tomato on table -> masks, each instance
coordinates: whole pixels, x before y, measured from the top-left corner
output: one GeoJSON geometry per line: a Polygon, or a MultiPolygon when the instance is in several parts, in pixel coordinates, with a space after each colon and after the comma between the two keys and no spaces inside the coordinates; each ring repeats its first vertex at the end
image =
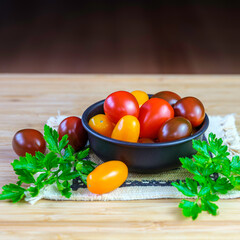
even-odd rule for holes
{"type": "Polygon", "coordinates": [[[114,161],[105,162],[97,167],[88,175],[87,180],[87,188],[88,188],[90,192],[97,194],[102,194],[110,192],[121,186],[125,181],[127,179],[128,173],[128,169],[126,165],[123,162],[114,160],[114,161]]]}
{"type": "Polygon", "coordinates": [[[59,140],[61,140],[63,136],[67,134],[68,136],[69,143],[68,144],[72,146],[76,152],[80,150],[85,146],[88,139],[88,137],[87,133],[82,124],[82,122],[80,118],[73,116],[72,116],[64,119],[60,124],[58,128],[59,138],[59,140]]]}
{"type": "Polygon", "coordinates": [[[139,90],[136,90],[130,93],[137,99],[139,106],[140,107],[147,101],[149,100],[149,97],[147,93],[143,91],[139,90]]]}
{"type": "Polygon", "coordinates": [[[138,119],[135,117],[130,115],[126,115],[120,119],[114,128],[113,132],[112,133],[111,138],[118,140],[129,142],[137,142],[139,137],[140,131],[140,125],[138,119]]]}
{"type": "Polygon", "coordinates": [[[181,116],[188,119],[191,123],[193,128],[194,127],[197,127],[203,123],[205,116],[205,110],[203,105],[201,101],[198,99],[194,97],[185,97],[181,99],[174,105],[174,108],[175,116],[181,116]]]}
{"type": "Polygon", "coordinates": [[[43,153],[45,153],[46,147],[46,143],[42,133],[34,129],[21,129],[23,130],[19,130],[14,136],[12,141],[12,145],[13,149],[17,155],[21,156],[25,156],[26,154],[27,153],[31,153],[29,154],[35,155],[35,152],[39,151],[43,153]]]}
{"type": "Polygon", "coordinates": [[[107,137],[111,137],[112,132],[114,128],[114,125],[108,118],[105,114],[97,114],[89,120],[89,126],[94,130],[100,134],[101,134],[107,137]]]}
{"type": "Polygon", "coordinates": [[[111,94],[105,99],[104,104],[104,111],[106,115],[109,119],[112,122],[116,124],[123,116],[127,115],[131,115],[137,117],[138,117],[139,113],[139,107],[138,103],[136,99],[131,93],[124,91],[118,91],[111,94]]]}
{"type": "Polygon", "coordinates": [[[140,138],[149,138],[153,139],[157,138],[158,132],[162,124],[168,120],[174,117],[174,111],[171,105],[166,101],[162,99],[158,98],[152,98],[145,103],[144,103],[140,109],[139,115],[140,129],[140,138]]]}

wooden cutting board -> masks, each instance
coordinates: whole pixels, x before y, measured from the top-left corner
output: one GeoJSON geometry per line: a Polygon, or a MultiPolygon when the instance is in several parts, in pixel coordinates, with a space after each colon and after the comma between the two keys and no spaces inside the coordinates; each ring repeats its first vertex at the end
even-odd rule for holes
{"type": "MultiPolygon", "coordinates": [[[[16,131],[23,128],[35,128],[41,131],[47,119],[51,116],[56,116],[59,110],[63,115],[81,115],[86,108],[91,104],[106,97],[110,93],[117,90],[125,90],[130,91],[138,89],[151,93],[155,93],[161,90],[172,90],[183,96],[195,96],[203,101],[208,115],[224,115],[236,112],[237,126],[240,130],[240,75],[202,75],[88,75],[23,75],[17,74],[13,75],[4,74],[0,76],[0,187],[7,183],[17,181],[10,164],[16,156],[11,147],[11,140],[16,131]]],[[[205,213],[200,215],[198,220],[194,221],[182,217],[181,212],[178,207],[179,199],[162,199],[161,200],[98,202],[76,202],[66,201],[60,202],[41,200],[33,206],[23,202],[15,204],[4,201],[0,201],[0,239],[44,239],[48,240],[61,239],[202,239],[240,239],[240,199],[219,201],[219,216],[213,217],[205,213]]]]}

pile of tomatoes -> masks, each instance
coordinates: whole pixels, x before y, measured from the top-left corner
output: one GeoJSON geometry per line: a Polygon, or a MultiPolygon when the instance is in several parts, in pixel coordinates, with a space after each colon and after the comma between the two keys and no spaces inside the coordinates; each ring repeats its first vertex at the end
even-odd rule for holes
{"type": "MultiPolygon", "coordinates": [[[[114,160],[104,163],[96,167],[87,177],[87,186],[90,192],[97,194],[103,194],[112,191],[120,186],[124,183],[127,178],[128,174],[128,168],[123,162],[114,160]]],[[[34,156],[37,151],[43,152],[43,155],[46,151],[46,143],[42,133],[37,130],[33,129],[22,129],[17,132],[14,136],[12,141],[12,145],[14,150],[16,154],[20,156],[25,156],[27,152],[34,156]]],[[[82,124],[81,118],[73,116],[65,118],[58,127],[59,141],[61,140],[64,135],[68,135],[69,144],[74,148],[75,152],[82,150],[85,146],[87,142],[88,138],[87,133],[82,124]]]]}
{"type": "Polygon", "coordinates": [[[182,98],[176,93],[169,91],[161,91],[149,98],[148,94],[142,91],[135,91],[131,92],[123,91],[118,91],[109,95],[104,102],[104,114],[99,114],[93,117],[89,121],[89,126],[98,133],[114,139],[128,142],[141,143],[167,142],[176,140],[190,136],[203,123],[205,116],[205,110],[201,101],[194,97],[186,97],[182,98]]]}
{"type": "MultiPolygon", "coordinates": [[[[135,91],[131,93],[124,91],[118,91],[109,95],[104,102],[104,114],[99,114],[93,117],[89,121],[90,127],[98,133],[111,138],[123,141],[144,143],[165,142],[176,140],[189,136],[201,125],[205,117],[205,112],[204,107],[200,100],[194,97],[186,97],[182,98],[177,94],[173,92],[167,91],[158,92],[150,98],[144,91],[135,91]]],[[[126,180],[128,173],[127,165],[119,161],[110,161],[99,166],[88,175],[87,180],[87,186],[90,191],[94,193],[101,194],[109,192],[120,186],[126,180]]],[[[46,149],[46,143],[43,136],[39,131],[32,129],[24,129],[17,132],[14,137],[12,143],[14,151],[20,156],[25,156],[26,152],[35,155],[36,150],[45,153],[46,149]]],[[[68,117],[61,122],[58,128],[59,140],[66,134],[68,135],[69,144],[73,147],[76,152],[81,150],[86,144],[88,138],[86,130],[84,129],[80,118],[76,117],[68,117]]]]}

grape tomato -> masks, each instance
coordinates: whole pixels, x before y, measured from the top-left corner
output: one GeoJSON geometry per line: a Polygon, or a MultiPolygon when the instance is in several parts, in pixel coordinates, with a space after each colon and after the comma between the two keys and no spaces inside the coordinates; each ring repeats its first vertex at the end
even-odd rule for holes
{"type": "Polygon", "coordinates": [[[129,115],[125,115],[127,116],[122,117],[116,125],[112,133],[111,138],[122,141],[131,142],[137,142],[139,137],[140,131],[140,125],[138,120],[136,117],[129,115]]]}
{"type": "Polygon", "coordinates": [[[87,187],[90,192],[97,194],[102,194],[110,192],[121,186],[125,181],[127,179],[128,173],[128,169],[126,165],[122,162],[113,160],[114,161],[109,161],[102,164],[95,168],[87,177],[87,187]]]}
{"type": "Polygon", "coordinates": [[[204,120],[205,116],[205,110],[203,105],[201,101],[198,99],[194,97],[187,97],[180,99],[174,106],[175,117],[176,116],[181,116],[188,119],[191,123],[193,128],[194,127],[197,127],[201,125],[204,120]]]}
{"type": "Polygon", "coordinates": [[[140,109],[139,117],[140,127],[140,137],[143,138],[148,138],[153,139],[157,138],[158,133],[159,129],[163,123],[170,119],[174,117],[174,111],[171,105],[166,101],[162,99],[158,98],[152,98],[145,103],[144,103],[140,109]]]}
{"type": "Polygon", "coordinates": [[[149,97],[147,93],[143,91],[137,90],[134,91],[130,93],[137,99],[139,106],[140,107],[147,101],[149,100],[149,97]]]}
{"type": "Polygon", "coordinates": [[[152,98],[158,98],[166,100],[172,107],[177,101],[181,99],[181,97],[177,94],[173,92],[169,91],[163,91],[159,92],[152,96],[152,98]]]}
{"type": "Polygon", "coordinates": [[[101,134],[107,137],[111,137],[112,132],[114,128],[114,124],[110,121],[106,115],[102,114],[97,114],[99,115],[96,115],[89,120],[89,126],[94,130],[100,134],[101,134]]]}
{"type": "Polygon", "coordinates": [[[43,153],[45,153],[46,147],[46,143],[42,133],[34,129],[22,129],[15,134],[12,141],[12,145],[13,149],[17,155],[21,156],[25,156],[26,154],[27,153],[31,153],[29,154],[35,155],[35,152],[39,151],[43,153]]]}
{"type": "Polygon", "coordinates": [[[185,118],[181,117],[175,117],[167,121],[163,124],[159,130],[158,135],[159,142],[166,142],[173,141],[190,136],[192,132],[192,126],[190,122],[190,121],[185,118]]]}
{"type": "Polygon", "coordinates": [[[136,99],[131,93],[124,91],[118,91],[111,94],[105,99],[104,104],[104,111],[107,117],[108,117],[110,121],[116,124],[123,116],[127,115],[131,115],[136,117],[137,118],[139,114],[139,107],[138,103],[136,99]]]}
{"type": "Polygon", "coordinates": [[[69,145],[70,145],[75,149],[73,150],[78,151],[80,150],[85,146],[88,139],[87,133],[85,129],[83,127],[81,119],[77,117],[73,116],[72,116],[64,119],[60,124],[58,128],[59,138],[60,141],[64,135],[68,135],[69,145]]]}

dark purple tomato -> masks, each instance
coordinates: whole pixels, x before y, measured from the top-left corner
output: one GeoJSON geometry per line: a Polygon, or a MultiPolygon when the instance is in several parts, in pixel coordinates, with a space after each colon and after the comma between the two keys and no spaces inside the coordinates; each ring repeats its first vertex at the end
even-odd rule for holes
{"type": "Polygon", "coordinates": [[[194,134],[200,129],[197,128],[193,128],[192,130],[192,134],[194,134]]]}
{"type": "Polygon", "coordinates": [[[17,155],[21,156],[25,156],[26,154],[27,153],[31,153],[29,154],[35,155],[35,152],[38,151],[45,153],[46,147],[46,143],[41,132],[38,131],[33,129],[22,129],[15,134],[12,141],[12,145],[13,149],[17,155]]]}
{"type": "Polygon", "coordinates": [[[80,150],[85,146],[88,139],[87,133],[85,129],[83,127],[81,119],[77,117],[73,116],[72,116],[63,120],[60,124],[58,128],[59,138],[59,140],[61,140],[63,136],[67,134],[68,136],[69,144],[73,147],[75,151],[79,151],[80,150]]]}
{"type": "Polygon", "coordinates": [[[191,122],[192,126],[193,127],[197,127],[203,123],[205,116],[205,110],[203,105],[201,101],[198,99],[194,97],[186,97],[181,99],[174,105],[174,110],[175,116],[181,116],[186,118],[191,122]]]}
{"type": "Polygon", "coordinates": [[[177,94],[173,92],[169,91],[161,91],[152,96],[152,98],[160,98],[165,100],[172,106],[179,100],[182,98],[177,94]]]}
{"type": "Polygon", "coordinates": [[[166,142],[173,141],[190,136],[192,132],[192,126],[190,122],[190,121],[185,118],[181,117],[174,117],[163,124],[159,130],[158,135],[159,142],[166,142]]]}

